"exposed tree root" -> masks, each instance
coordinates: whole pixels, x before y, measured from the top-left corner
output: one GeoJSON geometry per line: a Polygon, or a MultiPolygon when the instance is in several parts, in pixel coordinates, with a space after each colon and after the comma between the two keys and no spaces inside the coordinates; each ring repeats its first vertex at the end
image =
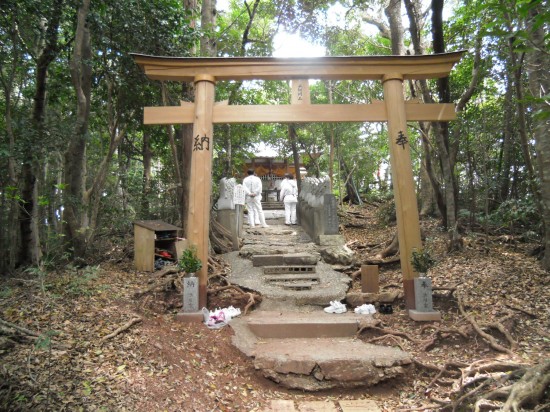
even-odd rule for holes
{"type": "Polygon", "coordinates": [[[396,256],[386,260],[382,260],[375,257],[376,258],[369,258],[365,259],[364,264],[371,264],[380,265],[393,263],[401,261],[399,256],[396,256]]]}
{"type": "Polygon", "coordinates": [[[425,344],[429,341],[416,339],[416,338],[405,332],[396,331],[384,328],[379,327],[380,321],[376,321],[374,322],[367,322],[360,324],[360,327],[355,336],[359,336],[366,330],[374,330],[379,332],[385,335],[391,335],[405,338],[414,343],[419,344],[425,344]]]}
{"type": "Polygon", "coordinates": [[[516,412],[524,405],[529,404],[536,404],[541,400],[544,393],[550,384],[550,361],[547,361],[537,366],[538,367],[528,369],[521,379],[512,386],[509,397],[504,405],[502,410],[505,412],[511,411],[516,412]]]}
{"type": "Polygon", "coordinates": [[[228,230],[221,224],[215,219],[210,219],[210,232],[209,236],[212,247],[216,253],[226,253],[230,252],[234,250],[233,246],[234,242],[238,243],[240,247],[240,239],[236,238],[234,240],[232,233],[228,230]]]}
{"type": "MultiPolygon", "coordinates": [[[[525,406],[535,407],[542,399],[550,384],[550,360],[534,367],[507,361],[481,360],[468,365],[458,362],[450,362],[442,367],[423,363],[415,359],[413,363],[422,368],[438,372],[426,389],[426,393],[429,397],[431,386],[444,375],[456,375],[460,369],[460,376],[454,380],[450,395],[450,400],[443,401],[430,397],[430,401],[440,403],[438,410],[453,411],[471,410],[475,411],[488,410],[499,410],[507,412],[519,412],[525,406]]],[[[545,410],[543,404],[534,409],[539,411],[545,410]]]]}
{"type": "Polygon", "coordinates": [[[360,277],[361,273],[361,269],[354,271],[350,276],[353,281],[355,281],[357,277],[360,277]]]}
{"type": "Polygon", "coordinates": [[[246,292],[238,286],[231,284],[226,279],[227,285],[215,288],[211,288],[208,293],[216,294],[223,291],[228,290],[234,290],[241,294],[248,295],[249,299],[244,309],[243,310],[243,314],[246,315],[251,307],[256,304],[259,299],[260,295],[250,292],[246,292]]]}
{"type": "Polygon", "coordinates": [[[377,254],[375,258],[380,260],[384,259],[389,256],[396,255],[399,251],[399,243],[397,233],[395,233],[392,239],[389,243],[387,247],[377,254]]]}
{"type": "Polygon", "coordinates": [[[442,340],[447,338],[452,335],[459,335],[465,339],[470,338],[467,332],[461,329],[447,328],[438,328],[434,325],[426,325],[421,328],[422,332],[428,329],[432,328],[436,329],[431,339],[426,342],[422,348],[423,351],[427,351],[431,349],[435,345],[438,340],[442,340]]]}
{"type": "Polygon", "coordinates": [[[173,288],[177,288],[180,275],[178,271],[167,272],[160,276],[155,277],[152,285],[142,290],[137,291],[133,296],[138,299],[148,294],[152,294],[162,292],[164,292],[173,288]]]}
{"type": "Polygon", "coordinates": [[[470,323],[476,332],[494,349],[500,352],[506,353],[513,356],[513,353],[510,349],[506,348],[498,343],[494,337],[483,331],[479,324],[478,324],[473,316],[466,313],[461,297],[458,294],[458,303],[459,309],[461,313],[470,323]]]}
{"type": "Polygon", "coordinates": [[[405,350],[401,345],[401,344],[396,336],[387,334],[388,335],[385,335],[373,338],[367,341],[367,343],[372,343],[381,341],[389,339],[391,339],[394,343],[397,346],[402,350],[404,351],[405,350]]]}

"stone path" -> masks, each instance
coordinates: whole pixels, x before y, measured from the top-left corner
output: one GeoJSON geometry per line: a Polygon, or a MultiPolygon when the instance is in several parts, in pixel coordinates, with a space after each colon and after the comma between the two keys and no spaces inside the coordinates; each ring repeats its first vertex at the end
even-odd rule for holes
{"type": "Polygon", "coordinates": [[[340,412],[383,412],[374,401],[368,400],[330,401],[331,402],[320,401],[296,402],[289,400],[276,400],[271,402],[270,408],[264,410],[263,412],[340,412]]]}
{"type": "Polygon", "coordinates": [[[331,401],[327,402],[323,401],[305,401],[295,402],[291,400],[272,400],[269,408],[266,409],[262,412],[340,412],[381,412],[381,410],[375,402],[371,400],[349,400],[331,401]]]}
{"type": "Polygon", "coordinates": [[[349,287],[350,278],[346,275],[334,270],[331,265],[326,264],[321,258],[324,248],[314,244],[306,233],[298,226],[284,226],[284,219],[268,220],[269,228],[250,228],[245,225],[244,234],[244,244],[239,252],[232,252],[224,255],[224,259],[231,265],[232,271],[230,281],[234,284],[260,292],[263,298],[260,310],[300,310],[299,306],[312,305],[320,307],[328,305],[330,301],[344,299],[345,294],[349,287]],[[288,270],[277,273],[264,273],[264,267],[268,269],[274,267],[288,270]],[[314,271],[308,271],[305,266],[314,266],[314,271]],[[295,271],[288,271],[292,267],[295,271]],[[294,275],[284,277],[280,275],[294,275]],[[278,276],[278,280],[273,277],[278,276]]]}
{"type": "MultiPolygon", "coordinates": [[[[245,243],[241,250],[224,255],[224,259],[231,265],[230,281],[234,284],[260,292],[263,297],[260,307],[248,315],[234,319],[229,323],[235,333],[233,340],[236,347],[252,358],[255,368],[268,378],[287,388],[314,391],[336,388],[348,388],[365,387],[403,375],[411,361],[409,354],[395,348],[371,345],[356,339],[356,334],[362,323],[372,321],[371,315],[356,315],[351,307],[345,314],[327,314],[322,310],[333,300],[343,300],[349,287],[350,279],[322,260],[323,248],[314,244],[299,226],[286,226],[281,219],[268,220],[269,228],[245,228],[245,243]]],[[[296,404],[292,401],[277,401],[266,411],[376,411],[376,405],[369,409],[358,401],[347,404],[342,400],[339,405],[323,402],[315,405],[303,402],[296,404]]]]}

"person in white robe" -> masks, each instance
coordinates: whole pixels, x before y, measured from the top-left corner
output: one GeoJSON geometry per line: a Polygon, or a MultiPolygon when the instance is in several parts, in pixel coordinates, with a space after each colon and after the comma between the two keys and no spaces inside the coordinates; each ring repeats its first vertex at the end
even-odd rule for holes
{"type": "Polygon", "coordinates": [[[247,173],[247,177],[243,179],[243,185],[245,189],[248,214],[249,226],[254,228],[257,224],[263,227],[268,227],[265,221],[265,218],[261,203],[262,191],[262,180],[254,174],[254,169],[249,169],[247,173]]]}
{"type": "Polygon", "coordinates": [[[287,173],[284,179],[281,184],[280,197],[283,201],[285,209],[285,225],[296,225],[297,221],[296,208],[298,200],[298,192],[297,183],[294,177],[291,173],[287,173]]]}

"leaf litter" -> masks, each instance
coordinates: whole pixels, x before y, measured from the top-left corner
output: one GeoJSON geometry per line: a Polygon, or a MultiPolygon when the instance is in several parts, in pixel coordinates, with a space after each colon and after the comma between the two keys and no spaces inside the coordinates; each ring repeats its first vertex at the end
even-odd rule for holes
{"type": "MultiPolygon", "coordinates": [[[[4,279],[0,303],[0,319],[44,335],[53,330],[52,340],[68,346],[66,350],[47,345],[39,345],[20,336],[0,346],[0,410],[119,411],[164,410],[173,411],[262,411],[273,399],[315,400],[374,399],[384,411],[425,408],[438,400],[448,399],[457,376],[443,373],[438,377],[438,369],[453,363],[469,365],[477,361],[510,361],[534,365],[549,358],[550,336],[548,332],[550,292],[548,274],[529,253],[536,245],[528,242],[510,242],[499,236],[466,234],[464,250],[450,254],[446,254],[446,236],[434,220],[423,220],[422,225],[427,237],[425,241],[438,263],[429,272],[434,288],[434,308],[442,312],[443,322],[423,324],[411,321],[401,300],[395,304],[392,315],[375,314],[383,329],[397,331],[413,337],[414,341],[398,336],[382,336],[377,329],[369,329],[359,337],[364,340],[378,339],[376,344],[398,346],[412,354],[415,364],[404,378],[367,389],[313,393],[286,390],[260,376],[250,361],[231,344],[232,330],[227,327],[211,331],[201,324],[181,324],[173,317],[178,308],[160,312],[141,307],[134,297],[136,292],[150,280],[151,274],[136,272],[131,261],[104,262],[88,283],[74,284],[74,268],[45,274],[46,293],[42,292],[39,282],[28,273],[4,279]],[[472,330],[472,326],[460,312],[457,296],[462,299],[465,312],[474,319],[503,346],[510,347],[507,337],[489,325],[503,323],[517,345],[512,355],[498,352],[472,330]],[[101,340],[137,316],[142,320],[108,340],[101,340]],[[426,351],[426,341],[434,342],[426,351]]],[[[395,234],[395,226],[379,225],[372,209],[358,209],[343,215],[341,229],[349,245],[357,254],[359,263],[376,254],[395,234]]],[[[381,289],[389,289],[401,285],[399,263],[380,264],[381,289]]],[[[360,281],[356,278],[352,285],[352,291],[360,291],[360,281]]],[[[348,270],[350,276],[357,266],[348,270]]]]}

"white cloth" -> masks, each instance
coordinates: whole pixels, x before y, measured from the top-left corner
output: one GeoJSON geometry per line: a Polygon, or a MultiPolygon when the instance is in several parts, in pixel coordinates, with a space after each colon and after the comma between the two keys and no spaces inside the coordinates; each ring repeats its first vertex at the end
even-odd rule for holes
{"type": "Polygon", "coordinates": [[[245,188],[247,209],[248,209],[248,215],[249,225],[253,227],[257,225],[267,226],[261,203],[262,186],[262,182],[260,178],[254,175],[248,175],[243,181],[243,187],[245,188]]]}
{"type": "Polygon", "coordinates": [[[281,185],[280,198],[283,199],[284,204],[285,208],[285,224],[296,224],[297,222],[296,210],[298,190],[296,181],[292,179],[284,179],[281,185]]]}

